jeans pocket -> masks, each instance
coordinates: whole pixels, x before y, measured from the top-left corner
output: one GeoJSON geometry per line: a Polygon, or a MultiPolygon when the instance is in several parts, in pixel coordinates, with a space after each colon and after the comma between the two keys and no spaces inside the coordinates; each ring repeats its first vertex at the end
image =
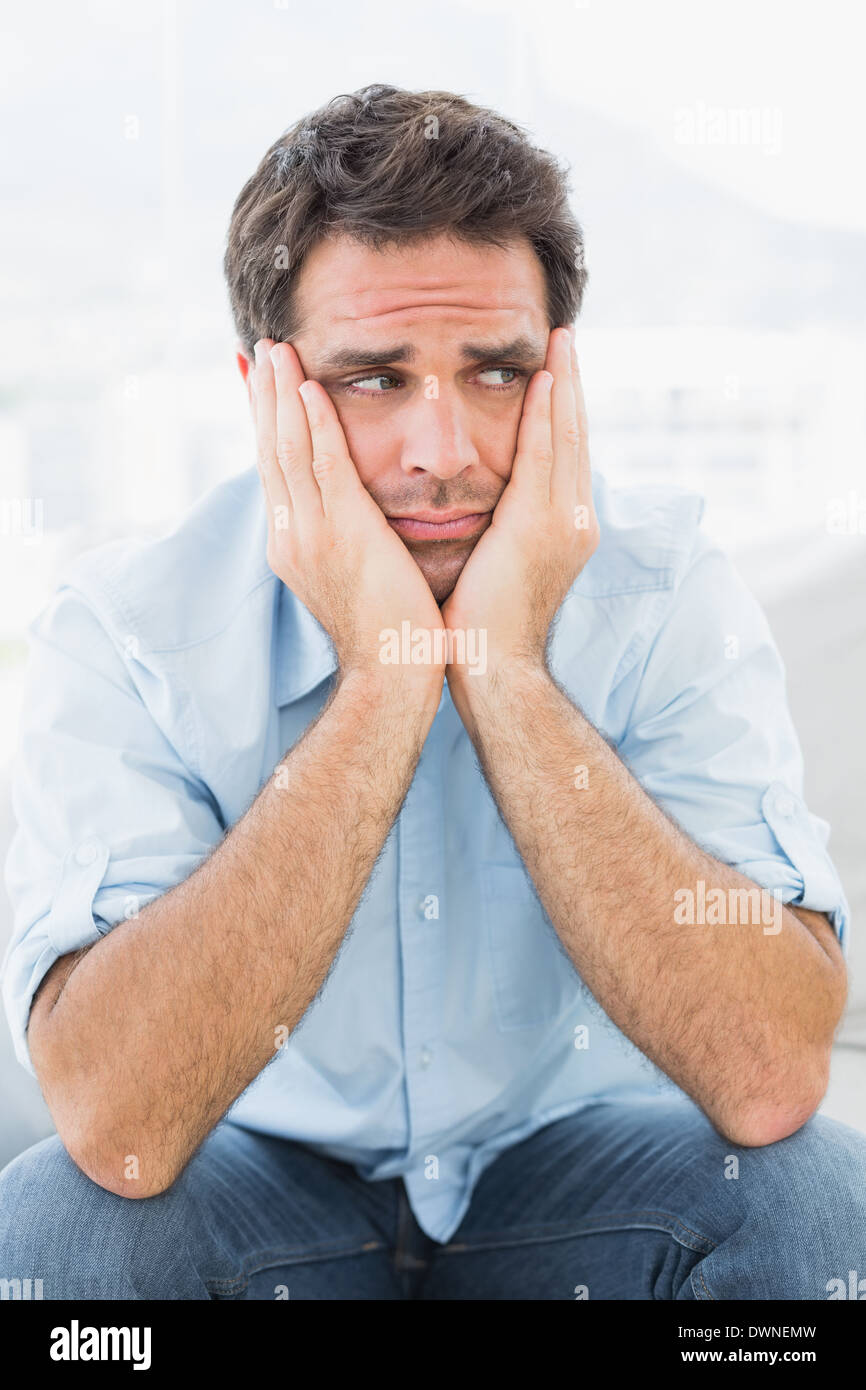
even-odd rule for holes
{"type": "Polygon", "coordinates": [[[530,878],[521,864],[486,864],[482,865],[483,905],[498,1025],[502,1031],[542,1025],[555,1018],[580,992],[579,978],[536,894],[530,878]]]}

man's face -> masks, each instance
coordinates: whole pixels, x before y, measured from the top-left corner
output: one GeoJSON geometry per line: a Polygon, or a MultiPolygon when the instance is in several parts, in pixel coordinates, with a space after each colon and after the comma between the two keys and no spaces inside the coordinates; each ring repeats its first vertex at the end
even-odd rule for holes
{"type": "Polygon", "coordinates": [[[510,476],[524,394],[530,375],[544,366],[548,336],[543,269],[528,242],[516,242],[508,248],[474,247],[439,236],[422,243],[377,252],[344,239],[320,241],[304,262],[295,297],[300,330],[291,340],[307,376],[320,382],[332,399],[361,481],[410,551],[440,604],[449,596],[510,476]]]}

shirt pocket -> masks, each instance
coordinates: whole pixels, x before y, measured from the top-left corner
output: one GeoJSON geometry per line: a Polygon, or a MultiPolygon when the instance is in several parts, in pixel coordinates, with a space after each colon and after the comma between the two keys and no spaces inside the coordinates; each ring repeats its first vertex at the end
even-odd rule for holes
{"type": "Polygon", "coordinates": [[[497,1022],[501,1031],[540,1026],[552,1020],[580,993],[580,980],[537,896],[526,870],[519,864],[484,863],[482,867],[483,912],[490,962],[497,1022]]]}

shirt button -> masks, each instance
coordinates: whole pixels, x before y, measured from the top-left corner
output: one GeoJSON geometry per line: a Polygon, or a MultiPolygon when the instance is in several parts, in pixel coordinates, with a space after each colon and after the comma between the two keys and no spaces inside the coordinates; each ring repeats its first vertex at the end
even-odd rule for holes
{"type": "Polygon", "coordinates": [[[421,1049],[420,1056],[420,1065],[425,1068],[429,1066],[433,1058],[433,1052],[429,1047],[425,1046],[421,1049]]]}
{"type": "Polygon", "coordinates": [[[789,793],[785,792],[780,792],[776,798],[776,808],[780,815],[789,819],[793,814],[795,809],[795,804],[793,799],[789,793]]]}
{"type": "Polygon", "coordinates": [[[77,864],[83,867],[90,865],[95,861],[98,851],[95,841],[87,841],[78,847],[74,857],[77,864]]]}

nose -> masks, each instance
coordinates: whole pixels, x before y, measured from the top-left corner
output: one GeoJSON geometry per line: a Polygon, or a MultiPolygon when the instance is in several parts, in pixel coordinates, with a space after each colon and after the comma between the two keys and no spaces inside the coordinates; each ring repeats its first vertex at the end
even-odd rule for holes
{"type": "Polygon", "coordinates": [[[436,383],[430,383],[431,396],[422,395],[407,408],[401,456],[401,466],[404,473],[424,472],[443,480],[454,478],[467,468],[480,462],[480,458],[469,431],[462,403],[451,394],[432,395],[436,383]]]}

